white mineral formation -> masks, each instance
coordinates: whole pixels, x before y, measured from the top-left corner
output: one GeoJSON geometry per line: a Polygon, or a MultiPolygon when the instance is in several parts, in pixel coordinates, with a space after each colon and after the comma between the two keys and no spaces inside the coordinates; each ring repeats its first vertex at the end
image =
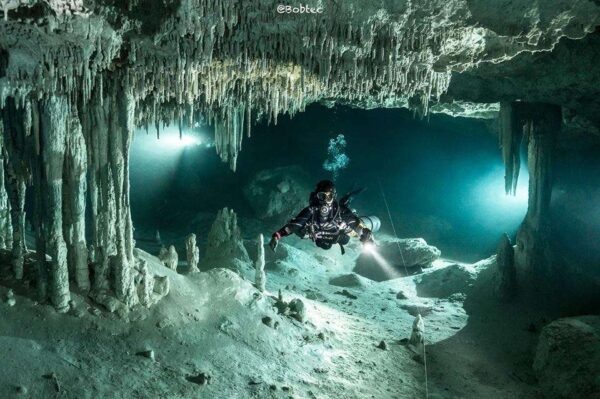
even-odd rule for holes
{"type": "Polygon", "coordinates": [[[240,230],[237,223],[237,216],[233,210],[223,208],[218,214],[212,226],[207,238],[207,243],[206,252],[203,264],[207,265],[208,268],[228,268],[238,271],[244,266],[251,265],[251,261],[243,243],[240,230]]]}
{"type": "Polygon", "coordinates": [[[174,246],[175,245],[170,245],[164,261],[166,267],[167,267],[173,270],[176,270],[178,263],[178,255],[174,246]]]}
{"type": "Polygon", "coordinates": [[[154,276],[149,272],[146,260],[140,260],[140,271],[141,279],[140,283],[138,290],[138,294],[140,302],[142,306],[149,307],[152,303],[152,297],[154,289],[154,276]]]}
{"type": "Polygon", "coordinates": [[[261,233],[258,238],[258,249],[257,258],[255,262],[255,285],[259,291],[264,292],[266,287],[266,276],[264,268],[265,266],[265,258],[264,239],[261,233]]]}
{"type": "Polygon", "coordinates": [[[7,305],[13,307],[16,303],[16,299],[14,293],[12,289],[9,289],[6,295],[6,301],[7,305]]]}
{"type": "Polygon", "coordinates": [[[198,267],[199,259],[199,249],[197,245],[196,236],[193,232],[187,236],[185,244],[186,244],[186,251],[187,261],[189,269],[188,269],[190,273],[194,273],[200,271],[198,267]]]}
{"type": "Polygon", "coordinates": [[[420,314],[416,316],[416,317],[413,323],[412,330],[410,338],[408,342],[411,347],[418,353],[420,353],[422,349],[425,342],[424,331],[424,323],[422,318],[420,314]]]}

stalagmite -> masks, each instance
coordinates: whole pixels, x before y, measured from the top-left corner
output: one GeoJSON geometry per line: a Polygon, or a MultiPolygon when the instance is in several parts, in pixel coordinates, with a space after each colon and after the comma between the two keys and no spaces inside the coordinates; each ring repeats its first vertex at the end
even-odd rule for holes
{"type": "Polygon", "coordinates": [[[424,323],[422,318],[420,314],[415,318],[412,326],[412,330],[411,335],[408,342],[417,353],[421,353],[425,342],[424,331],[424,323]]]}
{"type": "Polygon", "coordinates": [[[501,103],[500,114],[500,145],[502,149],[502,154],[505,167],[505,193],[515,195],[520,169],[520,150],[523,134],[523,122],[519,116],[519,103],[501,103]]]}
{"type": "Polygon", "coordinates": [[[149,272],[146,260],[140,260],[140,272],[141,278],[138,295],[141,305],[147,307],[151,306],[152,302],[152,296],[154,289],[154,276],[149,272]]]}
{"type": "Polygon", "coordinates": [[[196,242],[196,235],[191,232],[186,239],[186,249],[187,261],[189,269],[187,270],[191,273],[199,272],[198,266],[199,260],[199,249],[196,242]]]}
{"type": "Polygon", "coordinates": [[[210,268],[223,267],[238,271],[245,265],[252,263],[243,243],[240,230],[237,223],[237,216],[235,212],[226,208],[219,211],[208,235],[207,240],[206,253],[202,264],[210,268]]]}
{"type": "Polygon", "coordinates": [[[165,265],[169,268],[173,270],[177,270],[178,259],[178,255],[174,246],[170,245],[164,261],[165,265]]]}
{"type": "Polygon", "coordinates": [[[529,104],[526,117],[527,121],[526,127],[529,139],[528,150],[529,188],[528,208],[526,216],[517,234],[517,250],[515,254],[515,258],[518,265],[538,277],[548,276],[551,269],[551,257],[549,253],[550,223],[550,202],[552,194],[552,174],[555,139],[561,128],[561,108],[556,106],[545,104],[529,104]]]}
{"type": "Polygon", "coordinates": [[[506,233],[502,237],[498,247],[496,262],[497,266],[497,272],[496,293],[499,298],[503,300],[508,300],[514,297],[516,293],[516,269],[514,259],[514,249],[510,240],[510,239],[506,233]]]}
{"type": "Polygon", "coordinates": [[[264,270],[265,264],[265,260],[264,239],[261,233],[258,238],[258,249],[257,258],[255,262],[255,285],[259,291],[264,292],[266,287],[266,275],[264,270]]]}

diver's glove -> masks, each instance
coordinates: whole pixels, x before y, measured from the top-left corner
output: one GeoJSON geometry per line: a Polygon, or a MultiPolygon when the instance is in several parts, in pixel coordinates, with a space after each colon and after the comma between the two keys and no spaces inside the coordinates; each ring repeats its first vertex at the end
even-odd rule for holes
{"type": "Polygon", "coordinates": [[[359,239],[361,243],[365,244],[368,243],[374,243],[372,231],[371,230],[367,228],[363,228],[359,239]]]}
{"type": "Polygon", "coordinates": [[[275,252],[277,248],[279,239],[281,238],[281,235],[277,232],[273,234],[271,239],[269,243],[269,246],[273,252],[275,252]]]}

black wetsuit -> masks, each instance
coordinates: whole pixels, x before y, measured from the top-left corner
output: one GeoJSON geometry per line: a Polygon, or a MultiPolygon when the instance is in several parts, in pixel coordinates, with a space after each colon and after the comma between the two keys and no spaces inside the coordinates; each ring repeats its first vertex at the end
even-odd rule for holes
{"type": "Polygon", "coordinates": [[[303,209],[296,217],[291,220],[275,234],[281,237],[292,234],[296,234],[302,238],[309,238],[313,240],[316,245],[324,249],[329,249],[335,244],[339,244],[343,251],[343,246],[348,243],[351,235],[356,235],[360,236],[362,229],[361,223],[359,217],[351,210],[346,206],[341,204],[337,201],[333,201],[328,212],[322,213],[322,205],[314,203],[303,209]]]}

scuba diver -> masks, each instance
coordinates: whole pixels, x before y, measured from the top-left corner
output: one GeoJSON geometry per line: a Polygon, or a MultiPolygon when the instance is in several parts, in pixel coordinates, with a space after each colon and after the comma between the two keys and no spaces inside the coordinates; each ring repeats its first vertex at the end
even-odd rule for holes
{"type": "Polygon", "coordinates": [[[366,227],[362,220],[348,206],[352,196],[363,190],[357,190],[347,194],[338,201],[334,183],[329,180],[322,180],[317,185],[315,191],[310,194],[309,206],[305,208],[295,217],[279,230],[274,233],[269,244],[272,250],[276,251],[279,240],[288,235],[295,234],[302,238],[310,238],[319,248],[329,249],[335,244],[339,244],[342,254],[345,253],[344,245],[348,243],[351,236],[357,236],[363,244],[373,242],[372,230],[366,227]]]}

